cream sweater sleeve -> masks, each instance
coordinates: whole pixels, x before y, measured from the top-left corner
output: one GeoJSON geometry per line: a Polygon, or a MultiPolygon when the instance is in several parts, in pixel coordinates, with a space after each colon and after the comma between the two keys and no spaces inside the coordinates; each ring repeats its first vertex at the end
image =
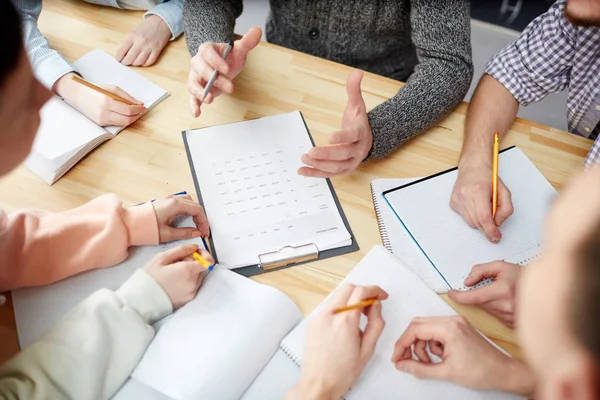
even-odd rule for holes
{"type": "Polygon", "coordinates": [[[0,368],[0,399],[108,399],[122,386],[140,360],[155,334],[151,324],[173,311],[171,301],[160,285],[143,270],[139,270],[115,292],[103,289],[93,294],[75,308],[37,341],[0,368]]]}

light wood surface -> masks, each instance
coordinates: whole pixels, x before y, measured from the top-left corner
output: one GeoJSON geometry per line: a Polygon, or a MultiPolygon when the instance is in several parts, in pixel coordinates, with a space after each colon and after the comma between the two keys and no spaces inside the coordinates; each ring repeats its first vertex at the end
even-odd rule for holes
{"type": "MultiPolygon", "coordinates": [[[[104,193],[115,192],[129,205],[185,190],[194,194],[194,188],[180,133],[188,129],[301,110],[317,144],[325,144],[327,135],[339,129],[346,102],[345,81],[351,68],[262,42],[249,56],[245,70],[235,81],[235,95],[219,97],[212,105],[204,107],[200,119],[193,119],[189,111],[186,84],[190,58],[184,39],[180,38],[169,45],[157,65],[137,71],[169,91],[172,95],[139,121],[93,152],[53,186],[49,186],[22,167],[0,182],[0,206],[8,212],[21,208],[42,208],[57,212],[78,206],[104,193]]],[[[464,120],[467,107],[466,102],[431,130],[414,139],[384,160],[366,163],[350,176],[332,181],[361,248],[360,252],[262,275],[252,279],[274,286],[293,299],[305,315],[310,313],[372,247],[381,244],[368,184],[375,178],[394,178],[426,176],[456,165],[461,147],[464,120]]],[[[72,61],[97,47],[113,55],[127,33],[141,21],[142,13],[121,11],[86,4],[77,0],[46,0],[39,24],[51,45],[72,61]]],[[[517,120],[501,146],[518,145],[556,188],[560,189],[568,178],[580,167],[591,144],[588,140],[524,120],[517,120]]],[[[515,335],[492,317],[477,308],[457,306],[444,297],[458,311],[465,316],[480,330],[513,355],[520,356],[515,335]]],[[[393,95],[403,84],[367,73],[363,82],[363,93],[369,110],[393,95]]],[[[19,351],[10,298],[6,306],[0,307],[0,362],[19,351]]]]}

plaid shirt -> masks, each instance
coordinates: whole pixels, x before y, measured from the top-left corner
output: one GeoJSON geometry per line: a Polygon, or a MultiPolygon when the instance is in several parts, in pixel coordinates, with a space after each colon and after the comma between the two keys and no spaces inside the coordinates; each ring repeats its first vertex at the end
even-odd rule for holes
{"type": "Polygon", "coordinates": [[[516,42],[509,44],[487,64],[485,72],[504,85],[522,106],[541,100],[549,93],[561,91],[568,88],[567,115],[569,132],[596,140],[586,158],[586,166],[600,161],[600,141],[598,137],[599,128],[595,129],[600,121],[600,27],[583,28],[574,26],[564,16],[565,0],[558,0],[548,11],[538,17],[528,25],[516,42]]]}

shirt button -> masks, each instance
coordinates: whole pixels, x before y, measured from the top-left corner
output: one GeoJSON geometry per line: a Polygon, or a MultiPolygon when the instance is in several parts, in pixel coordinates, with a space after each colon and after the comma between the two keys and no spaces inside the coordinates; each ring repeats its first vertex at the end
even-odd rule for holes
{"type": "Polygon", "coordinates": [[[312,28],[309,32],[308,34],[311,39],[315,40],[320,37],[320,33],[319,29],[315,28],[312,28]]]}
{"type": "Polygon", "coordinates": [[[586,127],[584,128],[585,132],[590,133],[591,131],[592,130],[588,127],[586,127]]]}

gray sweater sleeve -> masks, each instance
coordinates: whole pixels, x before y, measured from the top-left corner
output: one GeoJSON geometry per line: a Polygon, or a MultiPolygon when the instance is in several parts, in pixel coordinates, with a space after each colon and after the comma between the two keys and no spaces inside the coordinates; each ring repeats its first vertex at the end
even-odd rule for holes
{"type": "Polygon", "coordinates": [[[384,157],[408,140],[434,125],[459,105],[469,89],[473,73],[470,36],[470,17],[469,0],[411,0],[412,41],[415,45],[419,62],[404,87],[400,89],[397,95],[369,111],[369,120],[373,133],[373,148],[367,160],[384,157]]]}
{"type": "Polygon", "coordinates": [[[185,35],[189,51],[192,55],[196,54],[199,46],[205,42],[224,43],[228,42],[233,39],[233,33],[237,17],[241,15],[243,8],[243,0],[186,0],[184,5],[183,14],[183,23],[185,35]]]}

